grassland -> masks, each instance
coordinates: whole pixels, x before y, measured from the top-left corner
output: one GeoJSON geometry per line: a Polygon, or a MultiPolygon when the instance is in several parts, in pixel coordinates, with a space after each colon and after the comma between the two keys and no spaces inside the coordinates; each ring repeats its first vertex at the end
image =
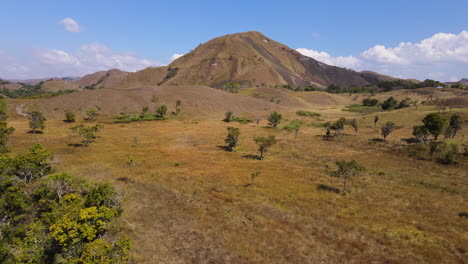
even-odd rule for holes
{"type": "MultiPolygon", "coordinates": [[[[392,120],[400,128],[390,135],[387,142],[378,142],[369,140],[380,136],[373,123],[374,113],[369,115],[341,110],[354,101],[344,95],[331,95],[313,92],[299,93],[280,91],[277,96],[289,97],[277,105],[240,95],[228,95],[239,99],[238,113],[253,109],[250,116],[261,115],[263,119],[258,127],[254,124],[224,123],[224,108],[208,105],[209,115],[193,115],[201,110],[196,103],[183,100],[182,115],[162,121],[139,122],[126,124],[113,124],[111,113],[100,116],[97,121],[105,126],[97,140],[88,147],[74,147],[68,144],[80,143],[67,132],[71,125],[60,121],[59,114],[47,122],[44,134],[28,134],[27,119],[18,115],[8,123],[17,129],[10,139],[12,152],[20,152],[35,143],[41,143],[55,152],[57,170],[97,181],[110,181],[125,194],[124,231],[134,242],[132,261],[139,263],[465,263],[468,256],[468,218],[458,216],[468,208],[467,163],[449,166],[410,157],[404,150],[407,144],[400,139],[411,137],[411,126],[418,124],[425,114],[436,111],[434,106],[423,106],[378,113],[381,123],[392,120]],[[324,127],[304,126],[297,137],[280,129],[266,128],[266,114],[274,109],[280,111],[290,121],[298,119],[310,123],[312,118],[296,116],[295,111],[299,109],[320,113],[322,121],[330,121],[342,116],[359,119],[361,128],[357,136],[347,127],[343,141],[323,141],[324,127]],[[335,168],[334,161],[355,159],[367,169],[361,176],[351,179],[348,194],[343,196],[333,191],[342,186],[342,181],[327,174],[335,168]],[[262,161],[247,158],[251,154],[257,154],[257,149],[252,139],[254,136],[275,134],[279,140],[262,161]],[[235,153],[222,150],[227,125],[241,128],[240,144],[235,153]],[[125,165],[130,156],[137,165],[130,169],[125,165]],[[261,172],[252,185],[250,175],[257,171],[261,172]],[[317,96],[323,97],[324,104],[317,103],[317,96]],[[254,109],[250,100],[258,100],[254,109]],[[271,107],[266,111],[261,107],[271,107]]],[[[41,105],[35,101],[12,101],[11,104],[35,105],[45,110],[57,104],[59,98],[52,98],[41,105]]],[[[463,128],[454,140],[461,143],[468,135],[468,124],[464,121],[463,128]]],[[[162,101],[168,104],[179,97],[170,97],[162,90],[157,90],[162,101]]],[[[451,111],[461,115],[463,120],[468,120],[468,108],[451,111]]],[[[147,102],[132,97],[136,111],[147,102]]],[[[149,100],[153,91],[143,90],[145,100],[149,100]]],[[[107,91],[87,91],[78,94],[104,93],[107,91]]],[[[219,98],[218,91],[212,91],[219,98]]]]}

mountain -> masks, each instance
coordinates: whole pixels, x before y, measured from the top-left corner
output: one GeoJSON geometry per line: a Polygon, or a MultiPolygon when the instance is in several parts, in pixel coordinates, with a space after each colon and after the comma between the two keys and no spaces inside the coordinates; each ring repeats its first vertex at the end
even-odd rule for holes
{"type": "MultiPolygon", "coordinates": [[[[374,84],[387,77],[370,72],[361,73],[325,64],[303,55],[298,52],[255,31],[226,35],[211,40],[199,46],[194,50],[172,62],[168,67],[159,67],[144,71],[154,72],[154,76],[142,78],[142,71],[130,74],[125,79],[136,79],[139,83],[173,85],[205,85],[220,88],[231,81],[246,87],[251,87],[259,85],[283,85],[288,84],[294,87],[311,85],[322,88],[332,84],[348,87],[357,85],[362,86],[374,84]]],[[[128,81],[121,86],[129,86],[128,81]]]]}
{"type": "Polygon", "coordinates": [[[116,69],[112,69],[107,71],[101,71],[90,74],[84,76],[78,80],[72,82],[77,85],[78,88],[83,89],[92,89],[108,87],[113,85],[118,82],[130,73],[116,69]]]}
{"type": "Polygon", "coordinates": [[[457,82],[446,82],[446,84],[455,84],[459,82],[460,83],[466,87],[467,85],[468,87],[468,78],[463,78],[461,79],[457,82]]]}
{"type": "Polygon", "coordinates": [[[81,78],[79,77],[50,77],[52,78],[47,78],[29,79],[10,79],[7,81],[14,83],[21,83],[30,85],[34,85],[51,80],[56,80],[71,81],[75,81],[81,78]]]}

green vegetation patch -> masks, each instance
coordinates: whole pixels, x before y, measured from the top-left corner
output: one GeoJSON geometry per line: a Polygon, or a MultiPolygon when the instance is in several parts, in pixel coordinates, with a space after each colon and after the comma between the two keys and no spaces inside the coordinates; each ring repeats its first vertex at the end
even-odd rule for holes
{"type": "Polygon", "coordinates": [[[343,110],[343,111],[356,112],[354,113],[368,114],[381,111],[382,110],[380,106],[365,106],[358,104],[353,104],[346,106],[343,110]]]}
{"type": "Polygon", "coordinates": [[[318,113],[317,113],[304,110],[300,110],[296,111],[296,114],[300,116],[313,117],[318,117],[322,115],[318,113]]]}

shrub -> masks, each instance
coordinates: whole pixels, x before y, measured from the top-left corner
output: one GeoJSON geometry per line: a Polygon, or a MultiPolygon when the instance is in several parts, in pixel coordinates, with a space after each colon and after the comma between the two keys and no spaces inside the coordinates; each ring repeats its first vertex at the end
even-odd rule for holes
{"type": "Polygon", "coordinates": [[[285,125],[283,129],[290,133],[292,132],[296,133],[295,134],[296,137],[300,129],[303,124],[303,121],[299,120],[295,120],[289,123],[290,124],[285,125]]]}
{"type": "Polygon", "coordinates": [[[386,140],[386,137],[392,133],[394,129],[395,125],[393,122],[389,121],[390,122],[386,122],[381,128],[381,135],[382,135],[384,140],[386,140]]]}
{"type": "Polygon", "coordinates": [[[45,127],[45,122],[47,119],[43,116],[42,112],[38,111],[32,111],[29,115],[29,125],[33,133],[35,134],[38,129],[44,129],[45,127]]]}
{"type": "Polygon", "coordinates": [[[413,129],[413,133],[412,133],[419,142],[426,143],[427,140],[430,134],[426,127],[423,125],[419,126],[414,126],[413,129]]]}
{"type": "Polygon", "coordinates": [[[156,109],[156,116],[160,118],[164,118],[167,112],[167,106],[163,105],[162,105],[156,109]]]}
{"type": "Polygon", "coordinates": [[[360,165],[354,160],[347,162],[343,160],[344,161],[337,161],[336,164],[338,166],[338,170],[331,173],[331,176],[342,178],[344,179],[342,193],[345,194],[348,180],[352,177],[357,176],[363,171],[365,171],[365,168],[360,165]]]}
{"type": "Polygon", "coordinates": [[[277,140],[275,136],[271,135],[267,137],[254,137],[254,140],[257,145],[258,145],[260,154],[260,159],[261,161],[264,157],[264,153],[266,153],[272,145],[276,144],[277,142],[277,140]]]}
{"type": "Polygon", "coordinates": [[[282,115],[276,112],[272,112],[274,113],[271,113],[268,119],[269,123],[270,126],[275,127],[280,124],[282,119],[282,115]]]}
{"type": "Polygon", "coordinates": [[[393,97],[389,97],[389,98],[385,100],[382,104],[382,109],[385,110],[390,110],[395,109],[398,105],[398,101],[393,97]]]}
{"type": "Polygon", "coordinates": [[[228,122],[232,122],[235,117],[234,116],[233,112],[229,111],[225,113],[225,119],[224,117],[223,121],[228,122]]]}
{"type": "Polygon", "coordinates": [[[73,112],[69,110],[65,110],[64,114],[65,118],[64,121],[67,122],[74,122],[76,121],[76,117],[74,113],[73,112]]]}
{"type": "Polygon", "coordinates": [[[318,117],[322,115],[318,113],[317,113],[304,110],[300,110],[296,111],[296,114],[300,116],[313,117],[318,117]]]}
{"type": "Polygon", "coordinates": [[[379,103],[378,99],[377,99],[366,98],[362,100],[362,105],[365,106],[375,106],[379,103]]]}
{"type": "Polygon", "coordinates": [[[240,133],[240,129],[238,128],[232,127],[228,127],[227,130],[228,130],[228,134],[226,138],[225,139],[225,143],[228,145],[226,146],[229,151],[233,151],[237,145],[238,143],[240,133]]]}
{"type": "Polygon", "coordinates": [[[424,119],[422,121],[427,129],[433,136],[436,141],[438,137],[442,132],[445,120],[444,119],[439,113],[432,113],[427,115],[426,115],[424,119]]]}

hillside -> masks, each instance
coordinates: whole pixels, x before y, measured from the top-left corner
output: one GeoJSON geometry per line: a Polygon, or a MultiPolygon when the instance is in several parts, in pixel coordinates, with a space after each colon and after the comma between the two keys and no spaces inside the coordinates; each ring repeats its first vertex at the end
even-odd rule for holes
{"type": "Polygon", "coordinates": [[[112,69],[107,71],[101,71],[86,75],[72,83],[76,84],[80,89],[96,89],[100,88],[109,87],[120,81],[122,79],[130,73],[116,69],[112,69]]]}
{"type": "Polygon", "coordinates": [[[361,73],[321,63],[265,36],[261,32],[252,31],[242,33],[226,35],[211,40],[199,46],[189,53],[179,58],[166,67],[152,68],[128,75],[122,83],[116,85],[124,87],[133,86],[130,80],[134,80],[140,84],[188,85],[203,85],[220,88],[227,83],[232,81],[244,87],[253,87],[257,85],[268,85],[272,86],[289,84],[293,87],[299,86],[304,87],[310,85],[323,88],[331,84],[337,84],[344,87],[357,86],[363,86],[376,83],[382,80],[387,80],[389,77],[370,72],[361,73]],[[147,72],[154,72],[153,76],[147,72]]]}

